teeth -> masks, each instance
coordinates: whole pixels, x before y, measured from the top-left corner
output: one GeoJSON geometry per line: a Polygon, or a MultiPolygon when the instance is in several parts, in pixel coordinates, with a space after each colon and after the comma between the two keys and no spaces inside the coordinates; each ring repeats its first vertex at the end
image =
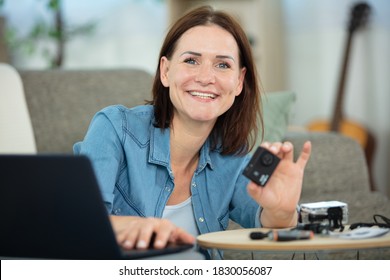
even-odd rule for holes
{"type": "Polygon", "coordinates": [[[195,92],[191,92],[190,93],[192,96],[196,96],[202,98],[206,98],[204,99],[210,98],[215,99],[216,97],[216,95],[214,94],[207,93],[195,92]]]}

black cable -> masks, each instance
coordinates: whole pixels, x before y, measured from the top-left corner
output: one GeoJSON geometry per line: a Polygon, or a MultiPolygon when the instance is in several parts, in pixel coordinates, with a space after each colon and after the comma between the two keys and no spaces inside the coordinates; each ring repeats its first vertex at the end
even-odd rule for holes
{"type": "Polygon", "coordinates": [[[379,223],[377,220],[377,218],[381,218],[386,224],[390,225],[390,219],[384,216],[379,214],[375,214],[374,216],[373,214],[373,218],[375,222],[375,223],[379,223]]]}
{"type": "Polygon", "coordinates": [[[373,215],[374,223],[365,223],[359,222],[361,223],[355,223],[350,225],[350,230],[361,227],[368,227],[377,226],[381,228],[390,228],[390,219],[382,215],[378,214],[375,214],[373,215]],[[385,222],[382,222],[382,223],[378,221],[378,218],[380,218],[385,222]]]}

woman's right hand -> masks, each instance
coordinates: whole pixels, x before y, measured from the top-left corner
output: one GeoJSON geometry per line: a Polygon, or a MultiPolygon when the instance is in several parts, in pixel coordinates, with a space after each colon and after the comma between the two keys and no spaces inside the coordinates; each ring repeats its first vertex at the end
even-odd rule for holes
{"type": "Polygon", "coordinates": [[[196,238],[182,229],[174,225],[173,223],[166,219],[152,218],[146,218],[131,216],[110,216],[110,220],[116,236],[117,241],[124,249],[143,249],[148,247],[154,233],[155,235],[154,244],[150,244],[155,248],[162,248],[166,246],[168,242],[177,243],[185,243],[194,244],[196,238]]]}

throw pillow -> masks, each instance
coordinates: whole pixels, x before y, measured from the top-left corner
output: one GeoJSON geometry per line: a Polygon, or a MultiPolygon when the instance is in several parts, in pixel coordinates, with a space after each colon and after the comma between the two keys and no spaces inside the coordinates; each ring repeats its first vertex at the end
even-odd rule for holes
{"type": "MultiPolygon", "coordinates": [[[[267,93],[262,96],[262,103],[264,123],[264,141],[274,142],[277,141],[282,141],[287,131],[290,119],[292,107],[296,100],[296,93],[289,91],[282,91],[278,92],[271,92],[267,93]]],[[[257,142],[261,141],[260,136],[257,142]]]]}

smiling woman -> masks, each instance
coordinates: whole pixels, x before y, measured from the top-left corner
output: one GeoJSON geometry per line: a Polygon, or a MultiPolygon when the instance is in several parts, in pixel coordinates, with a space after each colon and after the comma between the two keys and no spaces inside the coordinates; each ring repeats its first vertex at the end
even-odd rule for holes
{"type": "Polygon", "coordinates": [[[249,152],[254,144],[252,136],[258,134],[257,119],[262,120],[258,79],[249,42],[241,26],[228,14],[205,6],[191,11],[176,22],[169,31],[162,45],[152,90],[152,100],[145,105],[129,108],[120,105],[107,107],[95,115],[84,140],[74,145],[75,154],[86,154],[92,161],[101,186],[104,200],[119,243],[126,248],[145,248],[155,232],[154,247],[163,247],[169,242],[194,242],[197,235],[226,229],[230,218],[244,227],[258,227],[263,224],[269,227],[290,227],[296,225],[298,219],[296,209],[302,186],[303,171],[310,156],[311,144],[306,142],[297,161],[293,161],[293,147],[291,143],[265,143],[261,144],[282,159],[265,188],[261,188],[246,178],[242,173],[250,158],[249,152]]]}

